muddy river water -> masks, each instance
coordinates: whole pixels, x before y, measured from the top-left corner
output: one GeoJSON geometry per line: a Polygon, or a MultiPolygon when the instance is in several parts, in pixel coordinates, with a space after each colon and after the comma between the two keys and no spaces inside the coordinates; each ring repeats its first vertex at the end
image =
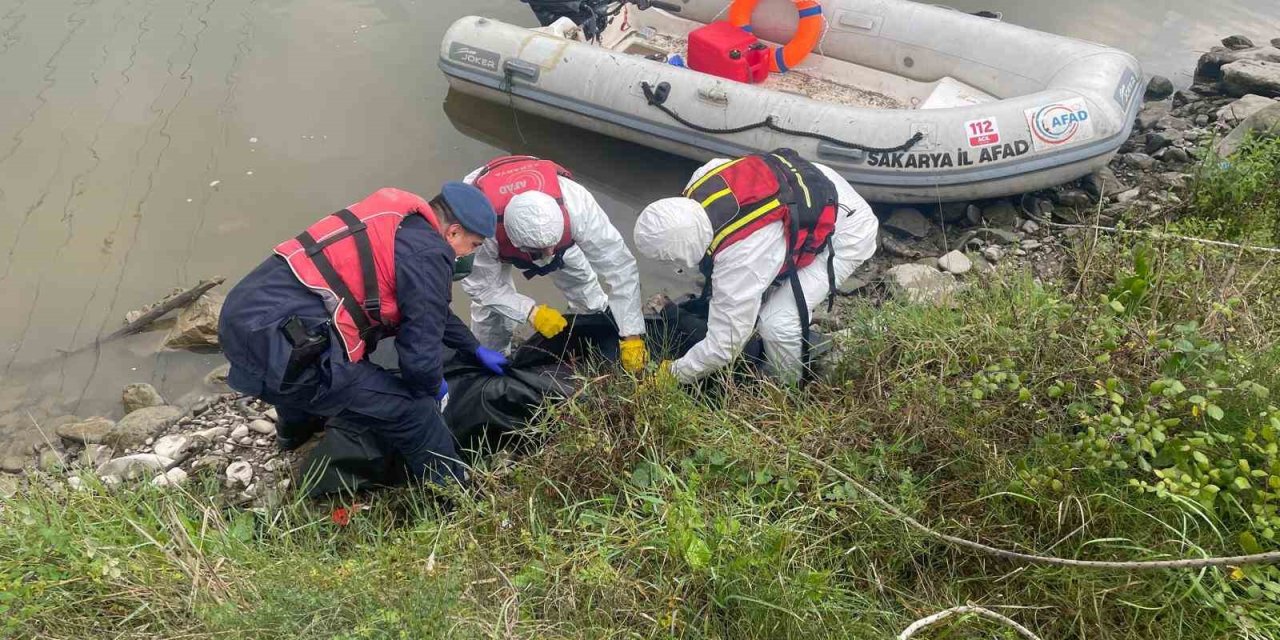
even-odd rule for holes
{"type": "MultiPolygon", "coordinates": [[[[575,169],[629,238],[633,216],[646,202],[676,190],[694,167],[688,161],[551,123],[449,93],[435,64],[440,36],[455,18],[478,13],[521,24],[534,23],[526,5],[507,0],[0,0],[0,454],[40,439],[39,422],[62,414],[119,416],[119,389],[128,382],[149,381],[172,399],[201,391],[202,376],[222,362],[218,355],[157,351],[164,333],[148,333],[69,356],[64,354],[118,328],[124,314],[170,290],[216,274],[236,280],[264,258],[272,246],[319,217],[381,186],[393,185],[428,194],[499,153],[515,151],[550,156],[575,169]]],[[[1239,32],[1263,42],[1280,35],[1280,3],[1270,0],[949,0],[962,10],[1000,10],[1009,22],[1122,47],[1142,58],[1147,70],[1188,84],[1196,57],[1223,36],[1239,32]]],[[[678,276],[659,265],[643,265],[647,286],[679,286],[678,276]]],[[[538,295],[555,300],[549,288],[533,288],[538,295]]]]}

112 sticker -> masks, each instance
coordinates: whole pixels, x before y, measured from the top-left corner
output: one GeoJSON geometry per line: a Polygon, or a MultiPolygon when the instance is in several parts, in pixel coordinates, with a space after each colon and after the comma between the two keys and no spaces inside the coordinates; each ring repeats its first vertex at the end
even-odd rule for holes
{"type": "Polygon", "coordinates": [[[999,144],[1001,140],[998,123],[994,117],[990,117],[972,121],[966,123],[965,128],[968,139],[968,143],[971,148],[979,148],[999,144]]]}

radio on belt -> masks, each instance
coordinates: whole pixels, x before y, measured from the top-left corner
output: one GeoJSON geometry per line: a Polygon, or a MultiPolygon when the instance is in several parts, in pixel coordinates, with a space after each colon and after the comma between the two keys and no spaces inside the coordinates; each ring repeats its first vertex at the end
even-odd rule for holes
{"type": "Polygon", "coordinates": [[[759,83],[768,78],[770,66],[769,49],[752,34],[725,21],[714,22],[690,32],[688,42],[687,66],[694,70],[743,83],[759,83]]]}

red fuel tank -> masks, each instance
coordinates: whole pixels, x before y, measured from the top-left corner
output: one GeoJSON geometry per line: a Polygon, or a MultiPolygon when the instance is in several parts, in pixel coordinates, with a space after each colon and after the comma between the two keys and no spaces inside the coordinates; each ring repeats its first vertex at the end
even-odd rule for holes
{"type": "Polygon", "coordinates": [[[689,33],[688,43],[687,66],[694,70],[745,83],[762,83],[769,75],[769,49],[752,34],[727,22],[721,21],[708,24],[689,33]]]}

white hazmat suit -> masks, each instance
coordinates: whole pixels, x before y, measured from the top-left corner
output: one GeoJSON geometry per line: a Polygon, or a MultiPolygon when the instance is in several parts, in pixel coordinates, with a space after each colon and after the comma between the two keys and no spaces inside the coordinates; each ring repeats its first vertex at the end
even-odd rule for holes
{"type": "MultiPolygon", "coordinates": [[[[564,267],[550,274],[552,281],[565,297],[571,313],[596,313],[609,309],[619,329],[620,336],[639,336],[645,333],[639,277],[635,259],[621,235],[588,190],[570,179],[560,176],[559,181],[574,243],[563,255],[564,267]],[[602,277],[610,290],[607,296],[598,281],[602,277]]],[[[519,270],[499,260],[497,240],[490,238],[476,252],[472,273],[460,283],[471,299],[472,331],[483,346],[503,351],[510,345],[513,330],[528,320],[537,302],[517,291],[513,276],[519,270]]],[[[553,247],[563,234],[564,216],[554,199],[540,192],[526,192],[512,199],[504,213],[504,223],[509,237],[517,247],[553,247]]],[[[481,174],[479,168],[463,179],[470,185],[481,174]]],[[[551,259],[543,259],[536,264],[546,264],[551,259]]]]}
{"type": "MultiPolygon", "coordinates": [[[[775,222],[718,252],[714,259],[707,337],[671,365],[673,374],[683,383],[691,383],[729,364],[740,353],[756,328],[761,336],[770,373],[783,381],[794,382],[802,372],[802,328],[791,285],[785,282],[770,289],[787,258],[787,244],[782,222],[775,222]]],[[[810,313],[829,296],[828,255],[833,250],[834,283],[840,284],[876,252],[878,221],[867,202],[834,169],[814,163],[835,185],[840,211],[828,248],[798,274],[810,313]]],[[[652,259],[673,261],[696,270],[712,241],[713,232],[709,218],[698,202],[685,198],[669,198],[652,203],[638,219],[634,235],[637,251],[652,259]]],[[[729,159],[715,159],[697,170],[689,182],[690,186],[729,159]]]]}

